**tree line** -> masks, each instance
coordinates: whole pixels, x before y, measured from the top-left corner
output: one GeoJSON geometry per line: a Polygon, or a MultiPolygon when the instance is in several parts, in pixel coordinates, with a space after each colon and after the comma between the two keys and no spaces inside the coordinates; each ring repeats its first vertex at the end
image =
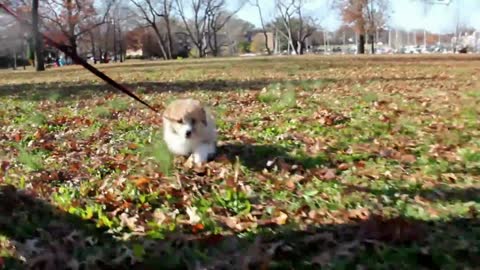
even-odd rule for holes
{"type": "MultiPolygon", "coordinates": [[[[246,33],[256,33],[262,35],[261,50],[270,55],[275,51],[285,51],[289,54],[304,54],[316,36],[322,32],[321,21],[316,12],[306,8],[315,0],[271,0],[273,7],[266,8],[264,0],[96,0],[6,0],[7,5],[23,16],[31,18],[32,29],[27,29],[23,26],[14,25],[10,30],[14,33],[25,33],[23,37],[28,41],[29,57],[38,70],[44,70],[45,45],[39,33],[43,32],[59,42],[67,44],[74,50],[83,54],[89,54],[95,62],[103,61],[111,55],[114,61],[124,61],[126,48],[141,48],[154,56],[165,59],[172,59],[194,55],[201,57],[221,55],[224,49],[234,53],[251,50],[252,40],[245,40],[246,33]],[[249,22],[240,19],[235,15],[247,5],[253,6],[261,25],[257,28],[249,22]],[[273,17],[264,15],[273,13],[273,17]]],[[[390,13],[388,0],[332,0],[333,7],[342,18],[344,25],[355,33],[358,54],[366,53],[365,44],[369,42],[373,53],[377,29],[385,26],[390,13]]],[[[9,20],[0,14],[0,32],[9,30],[7,24],[1,20],[9,20]]],[[[0,43],[5,43],[1,38],[0,43]]]]}

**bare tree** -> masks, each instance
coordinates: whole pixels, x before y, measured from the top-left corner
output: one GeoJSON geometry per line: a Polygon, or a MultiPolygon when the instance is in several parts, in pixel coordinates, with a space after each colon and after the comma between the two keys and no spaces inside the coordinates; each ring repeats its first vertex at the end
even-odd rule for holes
{"type": "Polygon", "coordinates": [[[205,55],[206,44],[205,40],[207,25],[207,9],[205,9],[203,0],[188,0],[190,2],[187,4],[185,3],[187,0],[176,0],[176,7],[177,11],[183,22],[187,33],[191,41],[198,51],[199,57],[204,57],[205,55]],[[191,11],[193,18],[189,19],[187,15],[191,11]]]}
{"type": "Polygon", "coordinates": [[[219,42],[219,34],[229,20],[240,10],[244,3],[243,0],[239,2],[237,7],[234,11],[230,12],[226,10],[227,0],[175,0],[177,11],[184,24],[185,29],[191,41],[197,49],[200,57],[206,57],[206,49],[209,48],[214,56],[218,55],[221,47],[223,43],[219,42]],[[189,12],[193,17],[188,17],[189,12]]]}
{"type": "MultiPolygon", "coordinates": [[[[16,19],[6,13],[3,13],[3,9],[0,9],[0,56],[5,57],[4,61],[0,65],[6,65],[10,66],[15,70],[21,64],[25,70],[26,66],[26,61],[28,57],[26,54],[27,42],[31,37],[33,28],[25,24],[18,23],[16,19]]],[[[30,0],[24,0],[8,1],[4,0],[2,4],[3,4],[16,12],[18,16],[24,17],[31,16],[31,4],[30,0]]]]}
{"type": "Polygon", "coordinates": [[[40,16],[54,26],[67,38],[73,50],[77,52],[78,45],[77,42],[80,37],[88,33],[93,29],[103,24],[107,21],[109,12],[114,0],[103,1],[104,8],[101,14],[94,6],[94,0],[47,0],[40,2],[44,4],[43,12],[40,16]]]}
{"type": "Polygon", "coordinates": [[[172,58],[173,50],[174,50],[173,45],[174,42],[173,39],[172,33],[171,16],[173,8],[173,0],[162,0],[162,2],[163,18],[165,23],[167,34],[168,51],[170,58],[172,58]]]}
{"type": "Polygon", "coordinates": [[[32,9],[31,13],[32,17],[32,32],[34,41],[35,51],[36,66],[36,71],[44,71],[45,69],[44,57],[43,50],[43,40],[40,33],[39,29],[40,25],[39,18],[39,0],[32,0],[32,9]]]}
{"type": "Polygon", "coordinates": [[[263,34],[264,35],[265,43],[265,48],[268,54],[271,55],[272,53],[271,48],[269,48],[269,41],[267,31],[267,29],[265,25],[261,7],[259,1],[260,0],[252,0],[251,3],[253,5],[257,8],[259,15],[260,20],[263,34]]]}
{"type": "Polygon", "coordinates": [[[138,18],[137,12],[131,8],[129,0],[115,0],[114,4],[109,15],[112,26],[112,30],[111,37],[113,41],[112,44],[114,56],[114,62],[118,61],[123,62],[125,55],[125,43],[126,45],[125,37],[125,33],[132,29],[134,26],[138,25],[138,21],[134,20],[138,18]]]}
{"type": "Polygon", "coordinates": [[[173,0],[161,0],[157,1],[153,0],[130,0],[137,8],[141,12],[143,20],[153,29],[157,39],[164,59],[172,59],[173,44],[173,40],[171,26],[171,15],[173,8],[173,0]],[[159,27],[159,18],[163,18],[162,19],[165,25],[166,30],[166,34],[164,36],[159,27]]]}
{"type": "Polygon", "coordinates": [[[239,3],[238,7],[232,12],[226,11],[226,0],[207,0],[208,18],[208,34],[207,39],[210,50],[213,56],[218,56],[220,52],[221,47],[225,45],[225,42],[219,41],[219,35],[220,31],[224,28],[226,24],[242,7],[244,3],[243,1],[239,3]]]}
{"type": "Polygon", "coordinates": [[[292,33],[291,26],[291,22],[295,12],[295,6],[296,0],[276,0],[275,5],[276,10],[279,14],[281,21],[283,25],[283,31],[281,28],[277,27],[278,32],[287,38],[287,44],[288,42],[287,50],[289,54],[294,50],[293,38],[292,33]]]}
{"type": "Polygon", "coordinates": [[[312,35],[316,30],[316,23],[313,17],[309,16],[304,16],[303,8],[305,4],[305,0],[276,0],[276,9],[279,14],[279,16],[273,25],[279,33],[287,39],[287,49],[289,53],[293,51],[297,54],[304,54],[306,47],[306,39],[312,35]]]}

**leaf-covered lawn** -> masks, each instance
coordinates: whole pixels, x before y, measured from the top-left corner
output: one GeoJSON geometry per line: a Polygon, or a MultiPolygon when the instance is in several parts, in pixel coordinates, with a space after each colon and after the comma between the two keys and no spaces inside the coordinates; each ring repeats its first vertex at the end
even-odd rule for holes
{"type": "Polygon", "coordinates": [[[174,98],[190,96],[203,100],[215,112],[221,140],[217,159],[201,168],[193,167],[184,159],[169,156],[161,137],[161,118],[121,93],[112,90],[79,66],[50,70],[43,73],[23,72],[0,72],[0,269],[22,269],[27,265],[44,269],[155,269],[464,269],[480,266],[480,105],[480,58],[469,57],[288,57],[162,62],[138,62],[100,66],[103,71],[135,90],[137,94],[160,110],[174,98]]]}

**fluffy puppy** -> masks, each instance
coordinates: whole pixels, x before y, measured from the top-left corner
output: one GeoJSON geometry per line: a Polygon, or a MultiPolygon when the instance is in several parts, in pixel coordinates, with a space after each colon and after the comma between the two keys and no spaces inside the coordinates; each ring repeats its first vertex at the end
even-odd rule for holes
{"type": "Polygon", "coordinates": [[[200,101],[192,99],[178,99],[169,104],[164,111],[163,116],[163,121],[164,125],[163,130],[164,139],[170,152],[176,155],[191,156],[194,163],[199,164],[206,162],[213,157],[216,151],[217,134],[216,125],[213,117],[210,112],[206,109],[200,101]]]}

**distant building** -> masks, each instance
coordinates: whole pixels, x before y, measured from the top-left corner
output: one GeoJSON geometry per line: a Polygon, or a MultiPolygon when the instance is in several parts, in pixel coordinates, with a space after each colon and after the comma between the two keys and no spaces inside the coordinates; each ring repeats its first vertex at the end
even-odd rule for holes
{"type": "MultiPolygon", "coordinates": [[[[259,52],[260,51],[264,52],[265,48],[265,36],[262,30],[257,29],[247,32],[245,36],[246,41],[252,43],[255,51],[259,52]]],[[[271,51],[273,51],[275,47],[275,36],[273,32],[269,32],[265,33],[267,34],[268,43],[267,44],[271,51]]]]}
{"type": "Polygon", "coordinates": [[[143,49],[141,48],[137,49],[127,49],[126,52],[126,57],[134,57],[132,58],[138,57],[142,57],[143,55],[143,49]]]}
{"type": "MultiPolygon", "coordinates": [[[[267,34],[268,43],[267,44],[269,49],[273,50],[275,44],[275,40],[274,33],[270,32],[265,33],[267,34]]],[[[264,43],[265,37],[263,32],[257,32],[253,37],[254,40],[259,39],[261,39],[264,43]]]]}

